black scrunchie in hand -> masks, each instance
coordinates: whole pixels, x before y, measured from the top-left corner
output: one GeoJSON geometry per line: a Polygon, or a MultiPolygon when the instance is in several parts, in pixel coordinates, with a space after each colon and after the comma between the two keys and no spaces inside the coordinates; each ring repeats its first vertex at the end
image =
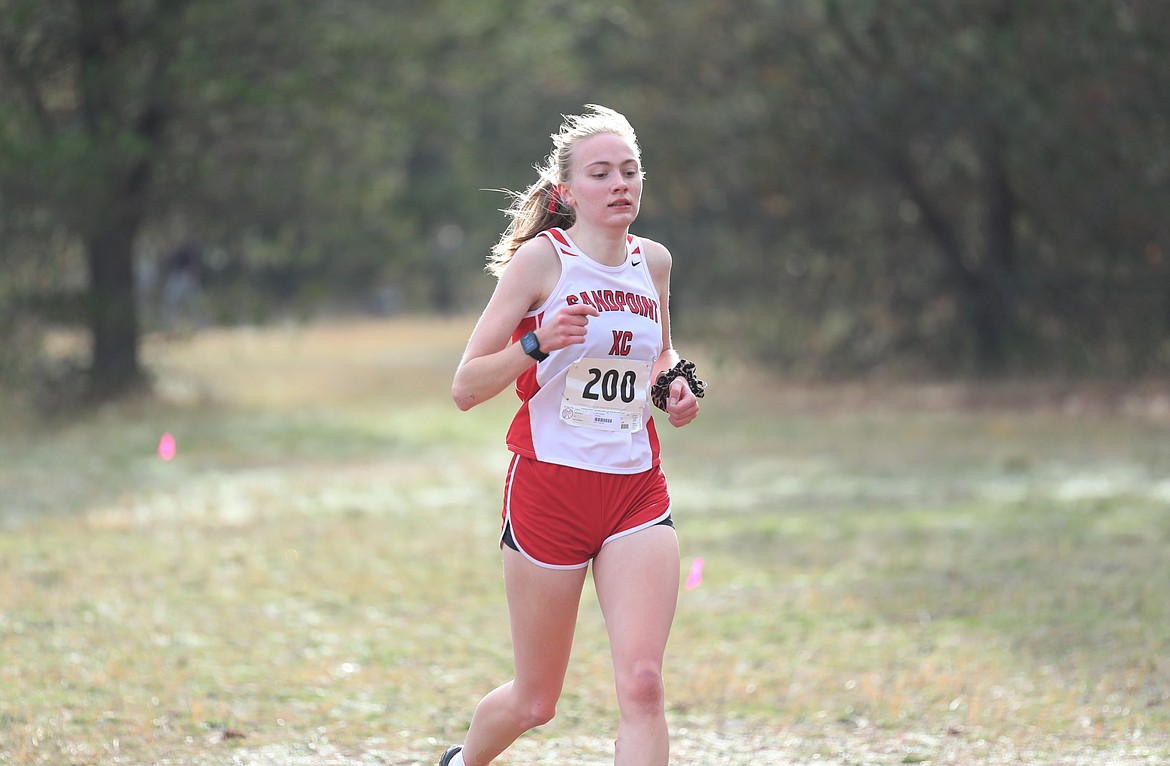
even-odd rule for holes
{"type": "Polygon", "coordinates": [[[683,358],[670,370],[660,372],[651,390],[651,399],[654,405],[665,412],[667,408],[670,384],[677,378],[684,378],[693,394],[698,398],[704,398],[706,383],[695,375],[696,364],[683,358]]]}

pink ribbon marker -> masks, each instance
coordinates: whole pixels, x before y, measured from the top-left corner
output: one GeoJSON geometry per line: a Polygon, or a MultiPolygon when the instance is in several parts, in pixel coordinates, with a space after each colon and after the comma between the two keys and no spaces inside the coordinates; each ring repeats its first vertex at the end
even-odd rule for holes
{"type": "Polygon", "coordinates": [[[696,557],[692,563],[688,577],[685,584],[685,589],[688,591],[695,589],[701,584],[704,563],[702,557],[696,557]]]}
{"type": "Polygon", "coordinates": [[[170,461],[175,457],[177,449],[175,439],[171,433],[165,432],[161,438],[158,447],[158,454],[160,458],[165,461],[170,461]]]}

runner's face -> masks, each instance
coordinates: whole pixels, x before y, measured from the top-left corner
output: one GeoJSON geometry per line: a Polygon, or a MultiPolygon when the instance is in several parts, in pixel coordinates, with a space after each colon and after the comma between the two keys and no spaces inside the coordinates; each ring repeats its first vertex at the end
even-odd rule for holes
{"type": "Polygon", "coordinates": [[[642,173],[637,154],[629,141],[615,134],[604,133],[592,136],[580,141],[574,149],[571,167],[571,179],[564,194],[570,204],[574,207],[579,220],[599,225],[628,227],[638,215],[642,187],[642,173]]]}

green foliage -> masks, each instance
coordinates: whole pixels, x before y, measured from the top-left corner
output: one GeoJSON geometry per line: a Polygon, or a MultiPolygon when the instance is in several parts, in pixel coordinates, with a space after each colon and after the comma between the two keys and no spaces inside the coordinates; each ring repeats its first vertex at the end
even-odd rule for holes
{"type": "Polygon", "coordinates": [[[89,261],[58,279],[94,289],[93,307],[110,300],[91,272],[120,259],[115,280],[131,280],[130,249],[140,270],[156,267],[178,242],[196,237],[217,253],[217,290],[262,306],[324,295],[354,304],[391,289],[408,308],[456,311],[480,304],[483,257],[502,227],[502,199],[483,189],[525,187],[563,113],[598,101],[627,112],[642,137],[649,180],[639,230],[673,248],[680,329],[743,339],[739,349],[790,369],[849,373],[885,367],[941,373],[1054,370],[1109,375],[1161,373],[1170,368],[1170,231],[1162,219],[1170,168],[1166,98],[1170,77],[1170,7],[1156,0],[1022,4],[985,0],[926,5],[912,0],[676,2],[503,2],[162,0],[97,4],[2,0],[0,15],[0,228],[21,236],[0,235],[7,263],[81,246],[89,261]],[[118,256],[98,253],[106,228],[119,231],[118,256]],[[95,45],[78,48],[79,33],[89,29],[95,45]]]}

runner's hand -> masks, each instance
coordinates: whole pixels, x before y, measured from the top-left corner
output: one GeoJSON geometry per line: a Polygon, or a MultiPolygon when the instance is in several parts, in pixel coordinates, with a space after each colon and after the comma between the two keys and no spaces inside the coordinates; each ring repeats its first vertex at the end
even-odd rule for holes
{"type": "Polygon", "coordinates": [[[695,419],[699,411],[699,400],[690,389],[685,378],[676,378],[670,385],[666,411],[670,424],[677,428],[688,424],[695,419]]]}
{"type": "Polygon", "coordinates": [[[536,332],[542,351],[548,353],[571,345],[584,343],[589,317],[599,315],[598,310],[592,306],[580,303],[563,307],[555,316],[552,321],[541,326],[536,332]]]}

